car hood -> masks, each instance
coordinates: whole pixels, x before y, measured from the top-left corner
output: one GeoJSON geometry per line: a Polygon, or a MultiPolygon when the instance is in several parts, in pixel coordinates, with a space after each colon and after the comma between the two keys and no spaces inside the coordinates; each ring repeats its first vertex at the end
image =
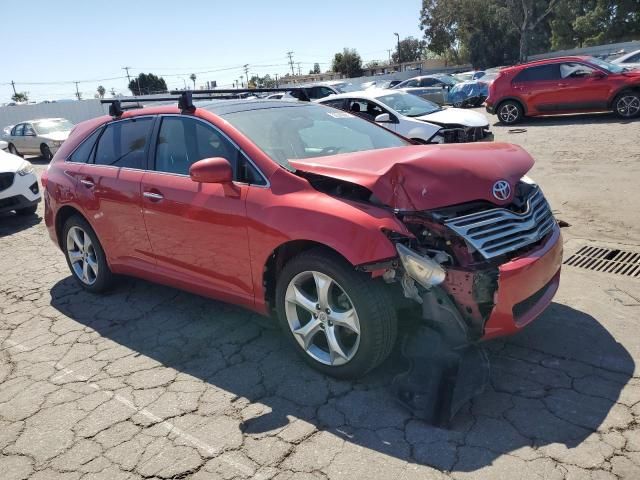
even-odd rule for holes
{"type": "Polygon", "coordinates": [[[411,146],[343,154],[318,158],[290,160],[291,165],[301,171],[335,178],[365,187],[382,203],[394,209],[414,211],[433,209],[474,201],[485,200],[498,205],[508,204],[512,199],[500,201],[492,196],[494,182],[505,180],[513,187],[518,180],[528,172],[534,163],[533,158],[519,146],[502,143],[476,143],[470,144],[411,146]]]}
{"type": "Polygon", "coordinates": [[[69,137],[70,131],[55,131],[57,132],[52,132],[47,134],[41,135],[38,137],[42,138],[55,141],[63,141],[67,139],[69,137]]]}
{"type": "Polygon", "coordinates": [[[471,127],[481,127],[488,126],[488,120],[482,113],[458,108],[445,108],[438,111],[425,115],[416,118],[420,120],[441,125],[461,125],[471,127]]]}
{"type": "Polygon", "coordinates": [[[0,150],[0,173],[12,172],[16,172],[24,161],[24,159],[16,155],[11,154],[0,150]]]}

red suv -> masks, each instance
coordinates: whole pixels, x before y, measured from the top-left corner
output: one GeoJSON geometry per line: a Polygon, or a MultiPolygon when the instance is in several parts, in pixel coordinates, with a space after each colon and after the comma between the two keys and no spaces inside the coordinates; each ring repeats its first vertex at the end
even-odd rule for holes
{"type": "Polygon", "coordinates": [[[113,117],[107,116],[78,124],[55,156],[45,176],[45,219],[51,238],[64,253],[73,276],[89,292],[105,291],[116,274],[135,276],[243,306],[262,314],[277,316],[292,344],[313,367],[337,377],[357,377],[384,361],[395,341],[398,306],[414,309],[439,328],[452,329],[469,342],[513,333],[541,314],[558,288],[562,249],[561,234],[540,188],[525,176],[534,161],[523,149],[509,144],[415,145],[387,130],[351,114],[322,105],[276,100],[218,100],[193,108],[160,107],[131,110],[113,117]]]}
{"type": "Polygon", "coordinates": [[[507,125],[515,124],[526,116],[532,116],[589,112],[612,111],[626,119],[634,118],[640,115],[640,70],[628,70],[621,66],[591,57],[561,57],[527,63],[503,69],[490,87],[489,96],[486,101],[486,109],[489,113],[497,115],[500,122],[507,125]]]}

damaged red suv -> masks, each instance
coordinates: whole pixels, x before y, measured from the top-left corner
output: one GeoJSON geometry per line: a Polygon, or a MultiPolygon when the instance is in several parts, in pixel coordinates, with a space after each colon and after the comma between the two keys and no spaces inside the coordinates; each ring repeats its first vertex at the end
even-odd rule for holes
{"type": "Polygon", "coordinates": [[[471,342],[514,333],[538,316],[550,302],[558,287],[562,248],[560,231],[540,188],[525,176],[534,161],[522,148],[507,144],[420,146],[349,113],[314,104],[268,100],[227,100],[199,103],[197,108],[158,107],[133,110],[80,123],[57,153],[43,179],[45,186],[46,224],[53,241],[63,251],[73,276],[83,288],[96,293],[107,289],[116,274],[131,275],[239,305],[266,315],[275,315],[298,352],[314,367],[336,377],[360,377],[387,358],[395,341],[399,308],[415,309],[431,325],[471,342]]]}

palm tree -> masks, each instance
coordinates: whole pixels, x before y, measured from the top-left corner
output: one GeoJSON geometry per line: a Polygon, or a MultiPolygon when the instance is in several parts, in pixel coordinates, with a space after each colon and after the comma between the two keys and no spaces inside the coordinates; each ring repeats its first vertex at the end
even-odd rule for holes
{"type": "Polygon", "coordinates": [[[192,79],[193,85],[194,91],[195,89],[196,76],[193,72],[190,76],[191,81],[192,79]]]}
{"type": "Polygon", "coordinates": [[[103,99],[106,92],[106,89],[101,85],[100,84],[97,88],[97,91],[99,98],[103,99]]]}

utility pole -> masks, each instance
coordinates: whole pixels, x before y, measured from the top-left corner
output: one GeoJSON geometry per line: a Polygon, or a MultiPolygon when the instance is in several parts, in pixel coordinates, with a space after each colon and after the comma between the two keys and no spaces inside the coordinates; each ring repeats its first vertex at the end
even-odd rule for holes
{"type": "Polygon", "coordinates": [[[12,79],[11,83],[14,93],[14,95],[18,95],[17,94],[15,86],[15,83],[12,79]]]}
{"type": "Polygon", "coordinates": [[[273,75],[275,76],[275,80],[276,88],[279,88],[278,79],[278,74],[276,73],[273,75]]]}
{"type": "Polygon", "coordinates": [[[291,67],[292,76],[295,76],[294,66],[293,57],[293,51],[288,51],[287,54],[289,58],[289,63],[291,67]]]}
{"type": "Polygon", "coordinates": [[[301,73],[301,62],[297,62],[298,68],[298,74],[300,77],[301,73]]]}
{"type": "Polygon", "coordinates": [[[130,67],[126,66],[128,67],[122,67],[122,69],[126,71],[126,75],[128,79],[128,84],[130,84],[131,80],[129,72],[130,67]]]}
{"type": "Polygon", "coordinates": [[[247,64],[246,63],[243,67],[245,73],[245,77],[247,81],[247,88],[249,88],[249,65],[247,64]]]}
{"type": "Polygon", "coordinates": [[[386,51],[388,51],[389,59],[389,64],[391,64],[391,51],[393,50],[389,49],[386,51]]]}
{"type": "Polygon", "coordinates": [[[77,81],[74,82],[76,86],[76,94],[77,100],[80,100],[81,98],[80,93],[78,87],[79,82],[77,81]]]}
{"type": "Polygon", "coordinates": [[[398,64],[401,64],[401,60],[400,47],[400,38],[398,33],[394,33],[394,34],[397,38],[397,52],[398,56],[397,61],[398,64]]]}

